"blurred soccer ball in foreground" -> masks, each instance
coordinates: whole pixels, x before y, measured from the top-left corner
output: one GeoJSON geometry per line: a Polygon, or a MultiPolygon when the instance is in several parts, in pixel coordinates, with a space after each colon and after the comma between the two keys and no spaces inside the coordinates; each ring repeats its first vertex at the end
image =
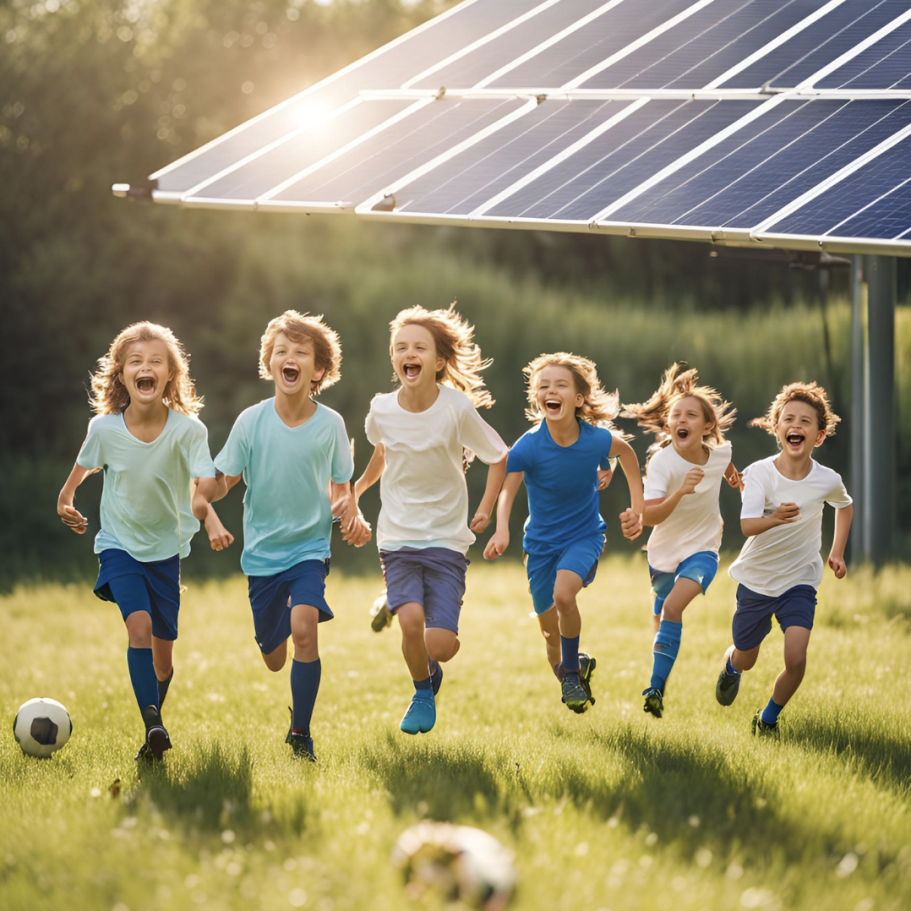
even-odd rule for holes
{"type": "Polygon", "coordinates": [[[459,900],[472,907],[486,911],[501,911],[509,902],[515,883],[515,875],[511,854],[494,838],[485,832],[475,828],[445,823],[423,822],[403,832],[395,846],[391,860],[403,870],[408,890],[417,899],[431,888],[435,888],[449,901],[459,900]]]}
{"type": "Polygon", "coordinates": [[[72,723],[66,708],[54,699],[46,698],[34,698],[24,703],[19,709],[13,724],[15,738],[25,754],[40,758],[46,758],[66,744],[72,732],[72,723]]]}

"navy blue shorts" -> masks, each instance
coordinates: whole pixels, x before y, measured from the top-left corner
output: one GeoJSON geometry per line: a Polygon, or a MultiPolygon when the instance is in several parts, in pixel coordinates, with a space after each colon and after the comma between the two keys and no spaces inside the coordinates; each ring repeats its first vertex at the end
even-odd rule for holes
{"type": "Polygon", "coordinates": [[[748,651],[760,645],[772,628],[772,615],[776,618],[783,632],[792,626],[812,630],[817,600],[815,588],[808,585],[798,585],[773,598],[756,593],[740,584],[736,593],[736,609],[732,623],[733,643],[739,651],[748,651]]]}
{"type": "Polygon", "coordinates": [[[595,577],[600,556],[604,548],[604,535],[598,534],[569,542],[560,550],[537,554],[526,554],[525,562],[535,613],[539,615],[547,612],[554,605],[554,590],[558,570],[570,570],[582,579],[583,587],[590,585],[595,577]]]}
{"type": "Polygon", "coordinates": [[[269,576],[248,576],[248,593],[253,614],[255,638],[262,654],[270,654],[291,636],[291,608],[297,605],[311,605],[319,610],[319,622],[331,620],[334,616],[325,599],[325,580],[329,570],[329,560],[305,560],[280,573],[269,576]]]}
{"type": "Polygon", "coordinates": [[[418,548],[407,547],[392,551],[381,551],[380,556],[387,592],[388,607],[393,613],[405,603],[419,603],[424,610],[426,628],[440,628],[458,634],[458,623],[466,586],[465,578],[469,560],[459,552],[440,547],[418,548]]]}
{"type": "Polygon", "coordinates": [[[686,578],[697,582],[700,586],[704,595],[716,575],[719,563],[718,555],[713,552],[697,552],[684,559],[673,572],[665,572],[649,567],[650,577],[652,585],[652,593],[654,597],[654,615],[660,615],[663,607],[663,602],[670,593],[674,585],[679,578],[686,578]]]}
{"type": "Polygon", "coordinates": [[[161,561],[143,562],[138,561],[125,551],[117,549],[106,549],[99,554],[99,574],[93,591],[99,599],[116,603],[119,607],[124,621],[131,613],[141,610],[151,615],[153,636],[159,639],[173,641],[177,639],[178,615],[180,604],[180,563],[179,554],[161,561]]]}

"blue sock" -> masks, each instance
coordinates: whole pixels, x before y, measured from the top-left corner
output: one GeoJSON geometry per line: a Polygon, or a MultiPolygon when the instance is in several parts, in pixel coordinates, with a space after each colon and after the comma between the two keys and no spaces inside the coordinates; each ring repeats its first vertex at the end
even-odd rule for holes
{"type": "Polygon", "coordinates": [[[414,680],[414,686],[416,691],[427,690],[432,692],[432,679],[429,675],[426,679],[420,680],[414,680]]]}
{"type": "Polygon", "coordinates": [[[292,713],[292,731],[309,734],[311,719],[321,679],[321,662],[319,658],[311,662],[292,661],[291,673],[292,713]]]}
{"type": "Polygon", "coordinates": [[[135,648],[129,645],[127,653],[128,667],[132,686],[141,712],[149,706],[153,706],[160,711],[160,704],[158,682],[155,672],[152,652],[152,648],[135,648]]]}
{"type": "Polygon", "coordinates": [[[761,716],[762,721],[770,725],[777,724],[779,716],[783,708],[783,706],[777,704],[771,697],[767,705],[763,710],[761,716]]]}
{"type": "Polygon", "coordinates": [[[730,655],[726,661],[725,671],[729,674],[736,675],[740,675],[741,672],[736,670],[733,666],[730,655]]]}
{"type": "Polygon", "coordinates": [[[653,612],[654,616],[659,617],[661,615],[665,598],[656,596],[653,607],[653,612]]]}
{"type": "Polygon", "coordinates": [[[579,659],[579,648],[580,636],[572,637],[573,638],[561,636],[561,643],[562,663],[565,673],[578,673],[580,668],[579,659]]]}
{"type": "Polygon", "coordinates": [[[653,666],[650,687],[664,691],[667,679],[673,667],[678,654],[682,631],[682,623],[665,620],[661,620],[653,645],[653,666]]]}

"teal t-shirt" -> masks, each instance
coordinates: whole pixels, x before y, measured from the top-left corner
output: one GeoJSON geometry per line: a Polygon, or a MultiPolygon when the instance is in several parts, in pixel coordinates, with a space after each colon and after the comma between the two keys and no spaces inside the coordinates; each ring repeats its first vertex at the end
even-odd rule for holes
{"type": "Polygon", "coordinates": [[[103,467],[104,479],[100,510],[101,528],[95,539],[95,554],[110,549],[124,550],[140,562],[151,562],[189,554],[191,538],[201,525],[191,512],[191,479],[215,476],[215,467],[208,448],[207,430],[199,419],[170,410],[164,429],[155,441],[146,443],[133,436],[127,428],[122,414],[98,415],[90,421],[86,438],[77,457],[77,465],[90,470],[103,467]]]}
{"type": "Polygon", "coordinates": [[[218,470],[229,476],[242,475],[247,487],[244,498],[244,548],[240,559],[244,574],[256,576],[275,575],[304,560],[329,558],[332,521],[331,508],[327,492],[329,481],[341,484],[351,480],[354,468],[344,421],[337,412],[318,404],[316,412],[306,423],[294,428],[287,426],[278,415],[272,398],[247,409],[239,415],[224,447],[214,461],[218,470]]]}

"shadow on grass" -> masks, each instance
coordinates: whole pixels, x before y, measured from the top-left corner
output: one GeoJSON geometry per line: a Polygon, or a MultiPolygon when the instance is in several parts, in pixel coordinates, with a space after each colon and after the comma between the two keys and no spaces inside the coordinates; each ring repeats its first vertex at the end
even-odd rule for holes
{"type": "Polygon", "coordinates": [[[140,776],[147,797],[162,814],[188,826],[204,830],[219,831],[226,829],[248,831],[255,825],[251,800],[253,785],[253,763],[246,748],[242,748],[236,756],[226,754],[219,745],[199,748],[186,767],[177,766],[172,769],[167,762],[141,767],[140,776]]]}

